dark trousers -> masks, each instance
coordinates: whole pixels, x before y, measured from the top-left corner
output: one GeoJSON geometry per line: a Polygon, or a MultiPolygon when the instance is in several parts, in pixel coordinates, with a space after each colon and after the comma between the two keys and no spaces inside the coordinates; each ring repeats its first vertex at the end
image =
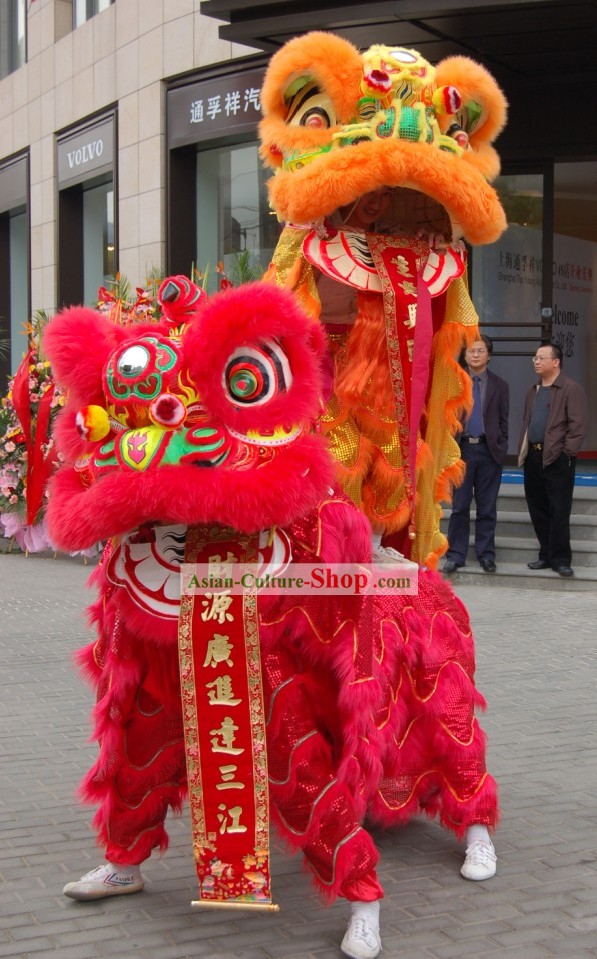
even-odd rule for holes
{"type": "Polygon", "coordinates": [[[539,558],[554,567],[571,565],[570,529],[569,524],[575,479],[576,458],[561,454],[555,462],[543,467],[543,451],[533,449],[531,445],[524,464],[524,488],[529,513],[539,544],[539,558]]]}
{"type": "Polygon", "coordinates": [[[468,550],[470,527],[470,507],[474,495],[476,507],[475,538],[475,552],[478,560],[495,560],[495,531],[497,515],[497,500],[502,474],[502,466],[495,461],[485,443],[473,444],[461,442],[461,456],[466,465],[465,477],[462,485],[455,490],[453,495],[452,510],[448,530],[448,550],[445,558],[461,565],[465,563],[468,550]]]}

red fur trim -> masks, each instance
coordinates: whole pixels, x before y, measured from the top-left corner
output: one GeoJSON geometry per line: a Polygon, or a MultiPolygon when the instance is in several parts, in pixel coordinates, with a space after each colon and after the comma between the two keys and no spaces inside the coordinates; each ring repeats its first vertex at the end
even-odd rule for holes
{"type": "Polygon", "coordinates": [[[69,390],[71,405],[103,405],[102,374],[105,363],[111,351],[121,342],[131,336],[129,331],[113,324],[97,311],[82,306],[75,306],[66,309],[50,320],[43,336],[43,349],[51,363],[56,381],[69,390]]]}
{"type": "Polygon", "coordinates": [[[83,487],[79,473],[64,467],[52,478],[47,516],[50,537],[59,548],[67,550],[83,549],[109,536],[126,534],[144,522],[200,524],[217,522],[246,533],[277,525],[286,526],[315,507],[333,481],[333,465],[323,454],[322,437],[312,435],[297,440],[288,447],[278,449],[269,469],[265,466],[255,470],[198,469],[192,466],[164,466],[152,471],[108,474],[90,487],[83,487]]]}
{"type": "Polygon", "coordinates": [[[371,557],[371,528],[366,518],[343,493],[337,492],[334,497],[326,498],[318,507],[320,535],[316,549],[318,554],[325,563],[369,562],[371,557]]]}
{"type": "Polygon", "coordinates": [[[272,429],[282,424],[293,425],[310,422],[317,415],[321,388],[321,363],[324,353],[324,336],[320,327],[312,322],[300,308],[293,294],[269,283],[253,283],[250,288],[232,288],[214,298],[203,310],[200,319],[184,337],[184,353],[190,375],[212,414],[232,429],[239,431],[272,429]],[[234,348],[241,348],[246,344],[256,345],[268,339],[279,343],[288,359],[293,377],[292,385],[263,406],[233,407],[222,385],[226,364],[234,348]]]}
{"type": "MultiPolygon", "coordinates": [[[[180,811],[186,788],[176,644],[165,647],[141,642],[121,615],[124,590],[108,587],[103,600],[90,607],[90,617],[98,626],[99,640],[78,654],[79,664],[96,687],[97,702],[93,712],[94,726],[92,738],[100,743],[98,759],[83,781],[79,791],[84,802],[100,804],[93,822],[98,832],[98,842],[105,847],[109,861],[130,865],[143,861],[155,847],[166,850],[168,841],[163,822],[168,807],[180,811]]],[[[97,578],[105,583],[105,570],[100,567],[97,578]]]]}
{"type": "Polygon", "coordinates": [[[84,456],[92,453],[95,448],[96,444],[87,442],[81,438],[77,430],[75,419],[80,406],[72,402],[67,403],[57,417],[52,428],[52,436],[57,448],[66,461],[72,463],[84,456]]]}

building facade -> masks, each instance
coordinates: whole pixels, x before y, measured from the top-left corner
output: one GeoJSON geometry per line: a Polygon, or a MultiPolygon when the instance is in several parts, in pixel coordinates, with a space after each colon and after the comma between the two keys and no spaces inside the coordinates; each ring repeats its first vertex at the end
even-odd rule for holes
{"type": "MultiPolygon", "coordinates": [[[[585,384],[593,412],[597,412],[597,389],[589,376],[597,358],[597,315],[594,283],[597,243],[597,143],[581,97],[595,31],[595,8],[589,3],[451,4],[419,5],[391,2],[321,4],[309,13],[295,0],[257,1],[250,6],[229,0],[0,0],[0,339],[10,339],[10,351],[2,362],[2,380],[18,364],[26,348],[25,323],[37,309],[51,313],[67,304],[96,302],[98,288],[119,273],[138,287],[152,274],[207,272],[208,287],[215,288],[219,264],[233,272],[240,262],[257,272],[268,264],[280,227],[268,209],[266,179],[256,151],[260,85],[270,52],[294,34],[315,28],[336,30],[361,48],[379,41],[418,48],[432,63],[454,52],[469,54],[493,71],[510,101],[510,124],[497,145],[504,160],[499,186],[511,225],[501,242],[472,253],[472,293],[485,329],[497,339],[493,367],[513,385],[513,425],[520,414],[517,391],[522,394],[533,376],[529,357],[542,337],[552,335],[564,348],[567,371],[585,384]]],[[[597,451],[597,416],[593,416],[586,452],[597,451]]]]}

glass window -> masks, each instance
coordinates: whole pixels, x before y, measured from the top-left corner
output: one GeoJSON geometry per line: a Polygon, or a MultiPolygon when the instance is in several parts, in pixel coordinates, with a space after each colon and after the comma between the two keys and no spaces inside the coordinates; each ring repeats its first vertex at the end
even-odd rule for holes
{"type": "MultiPolygon", "coordinates": [[[[597,381],[593,372],[597,365],[597,288],[594,283],[597,272],[597,161],[555,163],[554,168],[554,226],[552,271],[553,295],[553,312],[552,339],[562,348],[564,372],[581,383],[588,394],[589,408],[593,414],[597,407],[597,381]]],[[[597,450],[597,418],[591,414],[584,449],[597,450]]]]}
{"type": "Polygon", "coordinates": [[[105,9],[115,0],[74,0],[73,9],[73,24],[75,28],[81,25],[91,18],[105,9]]]}
{"type": "Polygon", "coordinates": [[[533,372],[529,358],[542,338],[544,181],[542,173],[499,176],[495,184],[508,219],[508,227],[498,241],[490,245],[473,248],[471,277],[472,297],[479,316],[482,331],[494,340],[494,354],[491,360],[491,369],[510,383],[510,403],[509,452],[515,454],[526,391],[532,381],[533,372]]]}
{"type": "Polygon", "coordinates": [[[99,287],[105,285],[115,274],[114,209],[114,193],[112,181],[83,190],[83,297],[86,304],[96,306],[99,287]]]}
{"type": "Polygon", "coordinates": [[[9,261],[10,279],[10,329],[11,351],[11,369],[14,374],[28,348],[28,340],[25,328],[29,318],[28,292],[29,288],[28,225],[28,218],[25,210],[9,217],[9,239],[10,257],[9,261]]]}
{"type": "Polygon", "coordinates": [[[217,266],[221,263],[227,276],[235,286],[242,280],[256,279],[269,264],[280,230],[276,217],[270,211],[267,197],[266,182],[269,174],[263,170],[258,154],[257,142],[249,142],[200,151],[197,155],[197,218],[196,261],[193,265],[202,274],[207,274],[207,290],[212,291],[218,288],[217,266]]]}
{"type": "Polygon", "coordinates": [[[11,158],[0,166],[0,386],[6,382],[6,375],[15,372],[28,347],[26,327],[30,317],[30,231],[28,197],[29,185],[29,159],[27,154],[11,158]]]}
{"type": "Polygon", "coordinates": [[[510,322],[523,326],[525,320],[534,323],[540,321],[542,284],[543,196],[543,174],[504,175],[497,179],[495,185],[508,219],[508,228],[496,243],[473,249],[472,288],[473,299],[483,326],[492,327],[510,322]]]}
{"type": "Polygon", "coordinates": [[[0,79],[15,71],[26,62],[26,0],[0,0],[0,79]]]}

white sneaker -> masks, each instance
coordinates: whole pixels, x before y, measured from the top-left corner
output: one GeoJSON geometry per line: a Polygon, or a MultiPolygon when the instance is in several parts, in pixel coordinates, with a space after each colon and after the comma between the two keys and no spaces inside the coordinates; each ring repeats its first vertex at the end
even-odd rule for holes
{"type": "Polygon", "coordinates": [[[379,545],[373,548],[372,561],[378,563],[400,563],[405,561],[405,556],[392,547],[387,547],[379,545]]]}
{"type": "Polygon", "coordinates": [[[351,959],[376,959],[382,949],[379,928],[379,900],[369,903],[351,902],[351,917],[345,934],[340,947],[343,954],[351,959]]]}
{"type": "Polygon", "coordinates": [[[461,874],[464,878],[476,881],[480,881],[492,878],[496,873],[497,856],[492,842],[478,839],[470,843],[466,850],[466,856],[461,870],[461,874]]]}
{"type": "Polygon", "coordinates": [[[79,880],[66,884],[63,889],[63,894],[73,899],[81,901],[98,899],[116,895],[121,895],[135,893],[143,890],[144,884],[138,865],[122,867],[108,863],[104,863],[87,873],[79,880]]]}

